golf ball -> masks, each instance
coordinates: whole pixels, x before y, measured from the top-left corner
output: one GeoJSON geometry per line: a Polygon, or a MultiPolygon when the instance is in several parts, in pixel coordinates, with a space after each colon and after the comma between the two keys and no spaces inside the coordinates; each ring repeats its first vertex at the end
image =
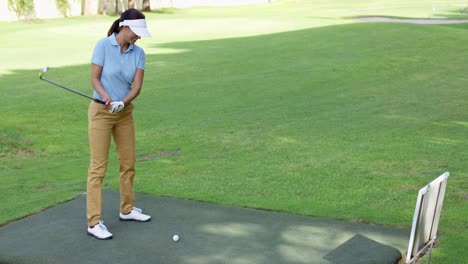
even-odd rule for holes
{"type": "Polygon", "coordinates": [[[178,240],[179,242],[179,238],[180,239],[178,235],[174,235],[173,237],[173,241],[177,242],[178,240]]]}

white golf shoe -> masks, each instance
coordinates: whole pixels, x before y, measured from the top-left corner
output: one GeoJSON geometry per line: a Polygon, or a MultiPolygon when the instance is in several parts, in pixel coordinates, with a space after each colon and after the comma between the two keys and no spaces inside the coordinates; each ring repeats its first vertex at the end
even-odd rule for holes
{"type": "Polygon", "coordinates": [[[151,216],[144,214],[143,214],[141,209],[134,207],[133,208],[131,212],[127,214],[123,214],[121,213],[119,214],[120,218],[120,221],[129,221],[146,222],[151,220],[151,216]]]}
{"type": "Polygon", "coordinates": [[[103,240],[111,239],[113,235],[109,232],[107,228],[104,224],[104,222],[100,220],[96,225],[92,227],[88,227],[87,231],[88,235],[93,236],[98,239],[103,240]]]}

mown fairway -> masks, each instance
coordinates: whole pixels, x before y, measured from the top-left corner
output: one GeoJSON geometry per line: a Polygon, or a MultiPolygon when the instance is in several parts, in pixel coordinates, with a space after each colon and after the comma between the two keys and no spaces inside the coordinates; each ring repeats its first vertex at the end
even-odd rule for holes
{"type": "MultiPolygon", "coordinates": [[[[147,53],[144,90],[136,101],[137,153],[139,157],[135,190],[139,192],[353,221],[410,227],[418,190],[443,172],[450,171],[450,176],[439,228],[440,236],[431,263],[468,263],[468,146],[467,61],[468,24],[448,25],[420,25],[396,23],[357,23],[348,17],[374,15],[423,18],[465,18],[460,3],[453,1],[434,3],[419,1],[350,1],[346,4],[328,1],[278,1],[272,4],[223,8],[194,8],[162,14],[147,13],[153,38],[138,40],[147,53]]],[[[89,154],[87,140],[87,100],[38,80],[40,67],[51,66],[48,78],[91,95],[89,59],[95,42],[104,35],[115,17],[81,17],[0,24],[0,109],[1,113],[0,138],[0,224],[70,199],[85,191],[89,154]]],[[[119,189],[116,155],[112,149],[105,188],[119,189]]]]}

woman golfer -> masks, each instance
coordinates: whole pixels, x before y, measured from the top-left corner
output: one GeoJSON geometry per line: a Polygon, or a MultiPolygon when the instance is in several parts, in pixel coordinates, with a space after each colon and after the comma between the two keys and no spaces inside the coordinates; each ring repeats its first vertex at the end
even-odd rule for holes
{"type": "Polygon", "coordinates": [[[141,209],[134,207],[135,199],[133,189],[133,185],[135,173],[135,132],[133,114],[134,107],[131,102],[139,95],[144,80],[145,54],[143,50],[134,43],[142,37],[151,37],[146,27],[145,16],[139,11],[135,9],[130,9],[122,13],[121,17],[114,22],[108,32],[108,37],[104,38],[97,42],[92,55],[91,82],[94,89],[94,96],[107,104],[103,105],[95,102],[90,103],[88,113],[88,127],[90,150],[90,165],[88,170],[87,189],[87,216],[88,234],[99,239],[111,239],[112,235],[104,224],[101,218],[102,204],[102,182],[106,173],[111,136],[115,142],[120,168],[120,221],[130,221],[145,222],[151,220],[151,216],[142,213],[141,209]]]}

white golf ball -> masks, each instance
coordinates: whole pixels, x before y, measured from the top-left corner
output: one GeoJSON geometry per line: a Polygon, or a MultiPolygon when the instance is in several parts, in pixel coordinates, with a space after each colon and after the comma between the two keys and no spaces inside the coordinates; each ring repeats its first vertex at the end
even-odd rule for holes
{"type": "Polygon", "coordinates": [[[179,238],[180,239],[178,235],[174,235],[173,237],[173,241],[177,242],[178,240],[179,242],[179,238]]]}

